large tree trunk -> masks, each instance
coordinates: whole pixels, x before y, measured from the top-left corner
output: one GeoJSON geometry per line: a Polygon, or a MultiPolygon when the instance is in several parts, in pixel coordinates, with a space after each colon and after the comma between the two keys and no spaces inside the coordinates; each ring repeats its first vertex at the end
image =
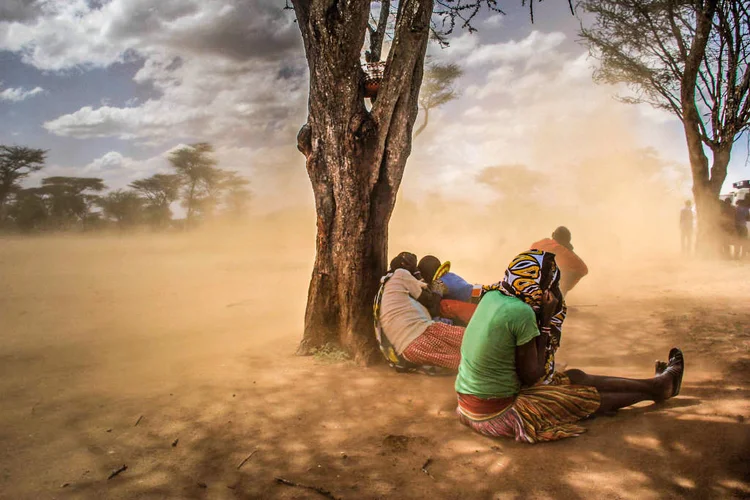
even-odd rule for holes
{"type": "Polygon", "coordinates": [[[340,345],[360,363],[369,363],[377,351],[372,322],[372,301],[377,291],[379,278],[386,270],[388,225],[411,146],[411,132],[417,113],[417,104],[433,0],[406,0],[400,3],[393,43],[376,103],[370,112],[366,109],[360,56],[369,14],[369,0],[294,0],[294,4],[310,70],[309,119],[298,135],[298,148],[307,157],[306,166],[314,191],[317,214],[316,258],[309,289],[303,338],[298,353],[307,354],[329,343],[340,345]]]}

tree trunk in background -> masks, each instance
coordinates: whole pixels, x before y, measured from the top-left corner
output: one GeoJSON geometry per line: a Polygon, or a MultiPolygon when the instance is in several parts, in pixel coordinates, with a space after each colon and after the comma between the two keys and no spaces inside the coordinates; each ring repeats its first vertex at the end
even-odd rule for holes
{"type": "Polygon", "coordinates": [[[680,103],[682,110],[682,119],[688,150],[693,183],[693,191],[698,219],[698,230],[696,246],[702,253],[713,252],[717,246],[719,214],[718,198],[721,187],[726,176],[726,164],[721,179],[711,177],[708,166],[708,159],[704,151],[700,123],[701,119],[696,103],[696,84],[701,63],[705,55],[714,15],[717,7],[717,0],[706,0],[703,10],[697,12],[696,29],[685,63],[681,81],[680,103]]]}
{"type": "Polygon", "coordinates": [[[412,127],[415,122],[433,0],[404,0],[399,4],[394,39],[377,100],[369,112],[365,106],[362,68],[360,60],[369,13],[369,0],[293,0],[294,7],[303,39],[310,72],[309,115],[298,136],[298,148],[306,157],[306,167],[314,191],[317,215],[316,257],[309,289],[303,338],[298,349],[298,354],[310,354],[317,348],[333,343],[339,345],[360,363],[370,363],[377,353],[372,316],[372,302],[387,265],[387,247],[388,225],[411,146],[412,127]]]}

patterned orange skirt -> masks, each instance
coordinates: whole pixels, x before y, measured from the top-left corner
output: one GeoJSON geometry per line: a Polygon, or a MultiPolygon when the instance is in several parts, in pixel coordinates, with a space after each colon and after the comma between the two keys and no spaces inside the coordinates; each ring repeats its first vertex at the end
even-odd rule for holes
{"type": "Polygon", "coordinates": [[[534,443],[557,440],[577,436],[585,432],[585,428],[575,423],[594,413],[600,407],[600,395],[594,387],[571,384],[568,377],[556,372],[550,384],[539,384],[529,387],[523,388],[515,398],[485,399],[470,395],[458,394],[458,404],[457,413],[461,423],[484,435],[495,437],[510,437],[520,442],[534,443]]]}

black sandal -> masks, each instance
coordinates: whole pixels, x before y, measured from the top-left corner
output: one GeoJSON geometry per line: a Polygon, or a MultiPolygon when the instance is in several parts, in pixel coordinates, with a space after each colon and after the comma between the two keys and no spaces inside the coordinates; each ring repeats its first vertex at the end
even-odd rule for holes
{"type": "Polygon", "coordinates": [[[682,370],[679,374],[674,381],[674,385],[672,393],[670,397],[674,397],[678,395],[680,391],[685,368],[684,357],[682,351],[678,348],[672,348],[669,353],[669,361],[667,366],[667,370],[672,367],[673,367],[676,362],[681,362],[682,366],[682,370]]]}

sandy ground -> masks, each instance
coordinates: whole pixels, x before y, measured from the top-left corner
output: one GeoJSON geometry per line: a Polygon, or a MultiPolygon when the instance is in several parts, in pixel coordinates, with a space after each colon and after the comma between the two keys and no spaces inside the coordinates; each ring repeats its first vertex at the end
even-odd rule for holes
{"type": "MultiPolygon", "coordinates": [[[[452,379],[396,374],[384,366],[363,368],[325,358],[302,358],[292,355],[299,339],[311,261],[312,223],[307,230],[239,237],[235,234],[47,237],[0,239],[0,497],[10,499],[91,498],[326,498],[318,492],[276,483],[276,477],[330,491],[330,497],[345,499],[394,498],[735,498],[750,497],[750,266],[736,263],[699,264],[677,258],[621,263],[613,271],[593,266],[591,276],[568,297],[571,307],[558,360],[594,373],[647,377],[673,344],[683,347],[688,365],[681,396],[662,405],[643,404],[610,417],[586,421],[587,433],[579,438],[535,446],[477,436],[456,422],[452,379]],[[107,476],[125,464],[127,469],[111,479],[107,476]]],[[[467,257],[457,261],[474,280],[497,278],[508,256],[483,266],[467,257]]]]}

